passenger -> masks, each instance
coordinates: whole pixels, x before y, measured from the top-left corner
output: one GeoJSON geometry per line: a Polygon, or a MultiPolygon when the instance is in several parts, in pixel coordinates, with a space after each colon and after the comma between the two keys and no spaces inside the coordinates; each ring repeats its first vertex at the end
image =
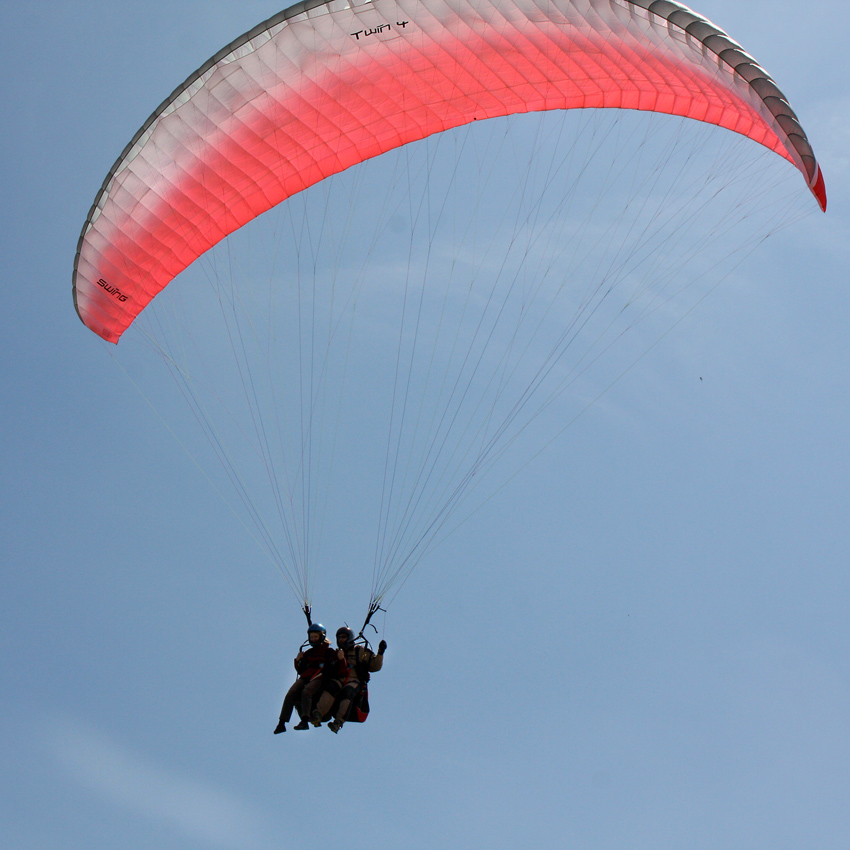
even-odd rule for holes
{"type": "Polygon", "coordinates": [[[355,643],[355,637],[352,629],[345,626],[337,630],[336,636],[338,648],[337,655],[342,668],[340,676],[329,681],[319,700],[318,704],[311,716],[311,720],[315,726],[321,725],[322,719],[329,714],[338,699],[334,719],[327,725],[332,732],[337,733],[349,716],[352,707],[357,701],[370,678],[369,674],[382,668],[383,656],[388,644],[383,640],[380,642],[377,653],[362,645],[355,643]]]}
{"type": "Polygon", "coordinates": [[[315,623],[308,627],[307,633],[310,646],[306,651],[299,651],[294,660],[294,664],[298,677],[286,694],[282,707],[278,724],[273,733],[278,734],[286,731],[285,725],[290,719],[294,707],[298,707],[300,721],[293,729],[298,730],[305,730],[309,728],[308,720],[313,700],[333,679],[343,674],[344,668],[341,662],[326,636],[326,630],[321,624],[315,623]]]}

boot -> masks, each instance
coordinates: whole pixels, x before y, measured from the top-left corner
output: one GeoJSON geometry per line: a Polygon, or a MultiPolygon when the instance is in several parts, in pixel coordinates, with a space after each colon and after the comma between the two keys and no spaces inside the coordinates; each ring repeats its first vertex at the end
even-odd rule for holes
{"type": "Polygon", "coordinates": [[[320,727],[322,724],[322,716],[318,709],[317,709],[312,712],[311,717],[311,722],[314,727],[320,727]]]}
{"type": "Polygon", "coordinates": [[[309,729],[309,724],[307,718],[302,718],[298,724],[293,727],[295,731],[301,731],[309,729]]]}
{"type": "Polygon", "coordinates": [[[285,723],[283,720],[279,720],[277,726],[274,730],[274,734],[282,733],[286,731],[285,723]]]}
{"type": "Polygon", "coordinates": [[[328,727],[332,732],[336,734],[342,726],[342,722],[335,720],[333,720],[328,723],[328,727]]]}

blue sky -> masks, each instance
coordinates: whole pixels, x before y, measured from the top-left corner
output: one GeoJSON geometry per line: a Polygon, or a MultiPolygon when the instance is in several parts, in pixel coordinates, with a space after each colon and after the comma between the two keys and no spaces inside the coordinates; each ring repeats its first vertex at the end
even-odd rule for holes
{"type": "MultiPolygon", "coordinates": [[[[379,625],[391,648],[372,689],[373,714],[362,728],[271,736],[304,624],[291,593],[73,310],[69,283],[79,229],[107,169],[146,116],[178,83],[229,40],[279,10],[268,2],[238,3],[37,3],[5,8],[2,212],[7,298],[2,332],[0,561],[2,569],[0,822],[8,848],[271,848],[343,842],[354,848],[709,848],[838,850],[850,832],[850,629],[848,625],[848,387],[847,286],[848,106],[844,3],[702,2],[696,7],[737,39],[773,74],[799,114],[824,168],[831,207],[763,245],[732,284],[719,287],[550,449],[521,473],[416,571],[379,625]]],[[[316,613],[334,628],[349,604],[329,591],[316,613]]]]}

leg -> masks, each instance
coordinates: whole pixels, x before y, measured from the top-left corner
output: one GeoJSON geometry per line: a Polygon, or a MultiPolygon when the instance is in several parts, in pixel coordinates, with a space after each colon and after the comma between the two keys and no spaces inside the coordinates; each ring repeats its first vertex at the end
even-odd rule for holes
{"type": "Polygon", "coordinates": [[[305,685],[301,693],[299,713],[302,720],[306,721],[311,715],[311,711],[314,698],[320,693],[323,683],[321,676],[317,676],[305,685]]]}
{"type": "Polygon", "coordinates": [[[278,725],[275,730],[275,734],[285,731],[285,723],[289,721],[294,707],[301,693],[305,686],[305,682],[299,678],[295,681],[286,694],[281,711],[278,725]]]}
{"type": "Polygon", "coordinates": [[[337,680],[333,680],[327,683],[325,691],[321,695],[318,701],[317,706],[311,718],[314,725],[321,725],[322,720],[330,713],[337,695],[342,690],[342,683],[337,680]]]}
{"type": "Polygon", "coordinates": [[[352,701],[356,695],[360,685],[359,680],[349,680],[342,690],[338,707],[333,721],[328,726],[335,734],[341,728],[348,716],[352,701]]]}

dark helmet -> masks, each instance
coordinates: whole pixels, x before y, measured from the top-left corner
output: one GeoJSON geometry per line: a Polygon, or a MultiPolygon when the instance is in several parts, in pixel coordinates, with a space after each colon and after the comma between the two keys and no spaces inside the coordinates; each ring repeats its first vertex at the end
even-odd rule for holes
{"type": "Polygon", "coordinates": [[[339,645],[351,643],[355,640],[355,636],[353,630],[347,626],[343,626],[338,629],[336,633],[337,642],[339,645]],[[343,640],[339,639],[343,636],[343,640]]]}
{"type": "Polygon", "coordinates": [[[310,637],[311,633],[317,633],[320,635],[319,640],[323,640],[326,636],[327,632],[325,627],[318,623],[311,623],[307,630],[308,640],[310,637]]]}

